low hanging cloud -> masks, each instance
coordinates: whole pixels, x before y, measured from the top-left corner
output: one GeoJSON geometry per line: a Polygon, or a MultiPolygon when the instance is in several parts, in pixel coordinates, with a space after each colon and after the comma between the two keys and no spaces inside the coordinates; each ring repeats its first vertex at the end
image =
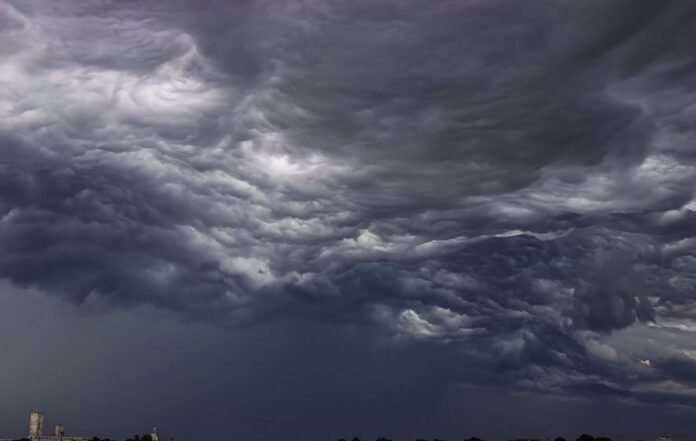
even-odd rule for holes
{"type": "Polygon", "coordinates": [[[331,1],[259,2],[172,2],[0,2],[0,51],[0,275],[16,284],[37,287],[77,304],[119,307],[149,304],[195,318],[240,326],[284,314],[316,320],[377,324],[383,335],[417,344],[446,346],[467,361],[458,380],[485,383],[504,370],[515,384],[559,393],[564,390],[611,391],[649,401],[664,392],[664,381],[684,382],[687,403],[696,391],[682,366],[693,366],[696,348],[688,342],[696,322],[694,214],[696,85],[692,47],[696,7],[687,1],[651,2],[472,1],[468,2],[331,1]],[[628,334],[648,331],[665,346],[650,349],[628,334]]]}

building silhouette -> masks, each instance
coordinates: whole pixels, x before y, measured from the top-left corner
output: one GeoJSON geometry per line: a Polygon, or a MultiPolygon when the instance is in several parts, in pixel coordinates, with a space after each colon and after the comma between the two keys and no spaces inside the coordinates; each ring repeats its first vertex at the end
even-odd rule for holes
{"type": "MultiPolygon", "coordinates": [[[[44,414],[39,412],[34,412],[30,414],[29,429],[27,438],[32,441],[91,441],[93,437],[67,436],[64,435],[64,427],[60,424],[55,426],[53,435],[43,435],[44,423],[44,414]]],[[[12,439],[0,439],[0,441],[12,441],[12,439]]]]}

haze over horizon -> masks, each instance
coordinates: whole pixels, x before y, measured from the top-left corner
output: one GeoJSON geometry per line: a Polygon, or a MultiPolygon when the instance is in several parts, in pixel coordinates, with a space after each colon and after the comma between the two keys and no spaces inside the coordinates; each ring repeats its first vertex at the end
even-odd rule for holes
{"type": "Polygon", "coordinates": [[[679,441],[696,438],[696,34],[696,2],[685,0],[238,0],[232,1],[0,0],[0,437],[24,436],[30,411],[45,411],[48,424],[63,423],[68,434],[124,438],[158,427],[164,439],[299,440],[444,438],[453,441],[472,436],[495,440],[564,436],[571,441],[583,432],[631,441],[671,434],[679,441]]]}

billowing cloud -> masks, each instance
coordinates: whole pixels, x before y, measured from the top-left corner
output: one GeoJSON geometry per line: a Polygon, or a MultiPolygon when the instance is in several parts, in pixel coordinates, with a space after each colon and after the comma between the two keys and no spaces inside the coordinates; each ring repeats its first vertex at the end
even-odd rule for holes
{"type": "Polygon", "coordinates": [[[694,212],[696,118],[692,22],[696,8],[688,2],[441,1],[258,1],[234,2],[178,2],[162,5],[146,2],[5,2],[0,5],[0,216],[0,276],[16,284],[39,288],[75,303],[118,307],[148,304],[189,317],[238,326],[285,316],[314,320],[377,325],[381,336],[410,344],[444,347],[462,368],[453,370],[452,381],[477,384],[501,382],[502,374],[516,386],[552,393],[573,389],[651,400],[659,394],[692,403],[693,381],[687,370],[695,362],[691,340],[696,322],[694,212]],[[639,341],[641,332],[662,344],[651,346],[639,341]]]}

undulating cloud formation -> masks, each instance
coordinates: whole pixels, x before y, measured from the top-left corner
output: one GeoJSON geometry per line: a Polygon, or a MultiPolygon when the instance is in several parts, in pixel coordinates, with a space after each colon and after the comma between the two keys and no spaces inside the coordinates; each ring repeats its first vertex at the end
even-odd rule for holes
{"type": "Polygon", "coordinates": [[[39,289],[76,304],[101,310],[151,306],[222,326],[247,327],[283,319],[365,326],[379,340],[447,352],[450,381],[469,387],[502,387],[554,395],[571,393],[609,395],[632,401],[696,406],[696,56],[696,4],[690,1],[426,0],[55,1],[0,1],[0,276],[18,286],[39,289]]]}

